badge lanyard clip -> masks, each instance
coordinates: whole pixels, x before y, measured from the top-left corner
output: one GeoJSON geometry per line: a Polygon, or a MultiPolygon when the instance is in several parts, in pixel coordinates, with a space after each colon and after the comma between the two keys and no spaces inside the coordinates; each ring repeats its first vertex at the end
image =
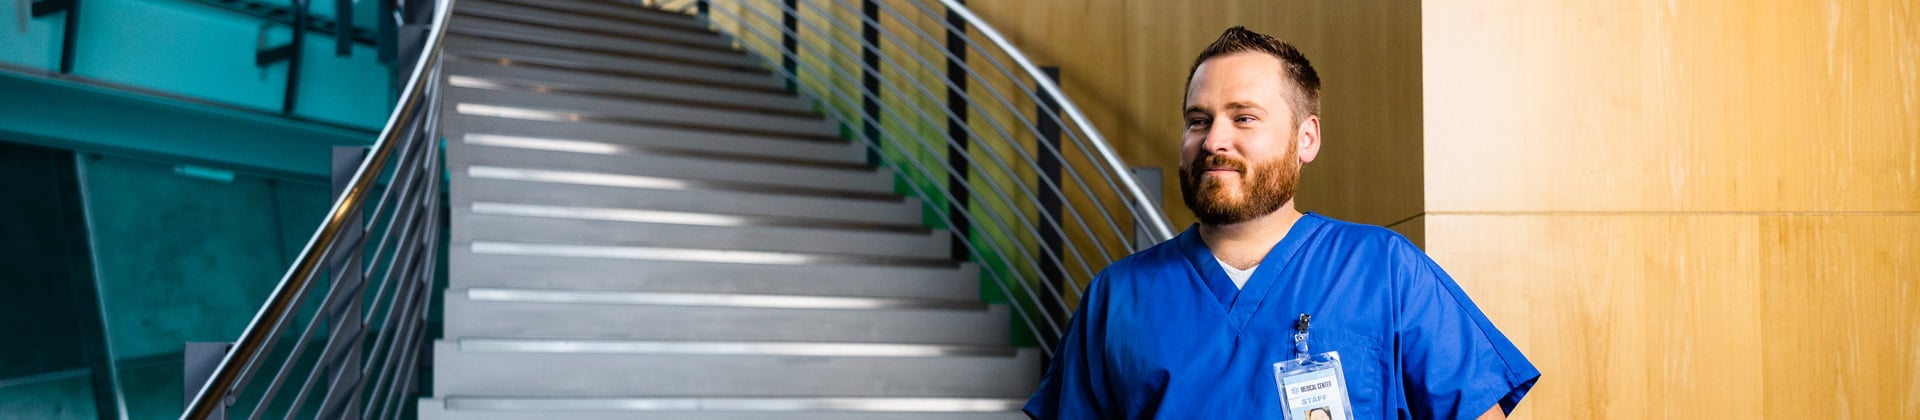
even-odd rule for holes
{"type": "Polygon", "coordinates": [[[1308,331],[1310,324],[1311,316],[1307,314],[1302,313],[1294,325],[1296,332],[1293,336],[1296,359],[1304,360],[1310,357],[1308,345],[1308,331]]]}

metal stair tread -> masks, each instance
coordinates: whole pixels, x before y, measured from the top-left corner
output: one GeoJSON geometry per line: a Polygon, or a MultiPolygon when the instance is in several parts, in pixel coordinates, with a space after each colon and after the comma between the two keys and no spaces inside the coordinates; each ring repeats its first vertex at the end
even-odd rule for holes
{"type": "Polygon", "coordinates": [[[593,176],[617,176],[624,181],[606,180],[624,185],[661,185],[654,188],[668,188],[659,181],[646,181],[641,179],[674,180],[680,184],[677,188],[695,190],[770,190],[775,193],[829,195],[848,195],[866,199],[897,200],[903,197],[893,192],[891,172],[874,169],[782,164],[755,159],[697,156],[681,153],[639,153],[607,155],[515,147],[494,147],[489,140],[467,141],[463,139],[449,144],[447,160],[452,169],[469,168],[469,174],[478,177],[521,176],[558,176],[563,173],[596,175],[563,175],[579,181],[591,181],[593,176]],[[536,172],[508,175],[500,169],[477,169],[473,168],[506,168],[536,172]]]}
{"type": "Polygon", "coordinates": [[[710,293],[795,294],[830,294],[844,296],[896,297],[942,299],[978,298],[979,267],[967,262],[953,267],[827,265],[777,266],[668,261],[615,260],[509,255],[475,255],[469,247],[455,247],[449,251],[449,288],[472,287],[558,288],[710,293]]]}
{"type": "Polygon", "coordinates": [[[760,112],[754,110],[722,109],[704,105],[690,105],[679,102],[627,97],[610,97],[554,92],[525,93],[480,87],[470,87],[449,84],[445,89],[445,106],[450,110],[463,115],[482,115],[508,118],[574,122],[595,121],[632,125],[667,126],[698,130],[724,131],[798,140],[842,143],[848,141],[839,135],[834,124],[822,117],[760,112]],[[703,121],[687,122],[695,118],[703,121]]]}
{"type": "Polygon", "coordinates": [[[825,166],[874,168],[864,162],[865,150],[862,144],[801,141],[701,130],[689,130],[666,127],[627,126],[586,122],[556,122],[502,118],[448,113],[443,117],[447,138],[464,140],[469,133],[482,135],[607,144],[613,146],[586,146],[590,149],[622,149],[626,147],[660,149],[757,158],[765,160],[807,162],[818,162],[825,166]]]}
{"type": "Polygon", "coordinates": [[[820,297],[816,295],[752,295],[723,293],[623,292],[611,296],[567,290],[471,287],[445,300],[446,327],[442,338],[587,339],[632,340],[679,342],[806,342],[1005,345],[1010,331],[1010,307],[973,301],[939,301],[923,298],[820,297]],[[588,299],[572,299],[579,295],[590,295],[588,299]]]}
{"type": "Polygon", "coordinates": [[[454,132],[446,137],[456,139],[465,144],[477,146],[609,156],[668,156],[702,160],[781,165],[789,167],[801,167],[862,172],[873,172],[879,169],[867,165],[841,161],[817,160],[743,153],[735,150],[718,151],[709,149],[686,148],[675,145],[634,144],[625,142],[616,142],[505,135],[482,133],[462,133],[454,132]]]}
{"type": "Polygon", "coordinates": [[[874,310],[923,310],[984,312],[989,305],[979,301],[914,298],[888,298],[818,295],[670,292],[615,290],[542,289],[489,287],[470,287],[465,289],[464,297],[473,301],[608,304],[631,305],[718,307],[785,309],[874,310]]]}
{"type": "Polygon", "coordinates": [[[676,255],[686,258],[726,258],[736,261],[783,261],[799,256],[809,259],[827,258],[831,260],[852,261],[878,260],[939,261],[950,257],[951,238],[945,230],[935,230],[924,233],[860,230],[826,229],[810,227],[736,227],[643,223],[623,221],[586,220],[473,213],[462,207],[451,211],[452,221],[469,228],[450,233],[451,244],[499,242],[537,243],[568,246],[613,247],[628,249],[652,249],[646,253],[657,255],[676,255]]]}
{"type": "Polygon", "coordinates": [[[638,78],[611,76],[565,70],[489,64],[463,61],[447,63],[448,85],[459,87],[511,91],[526,94],[544,94],[553,93],[611,99],[645,101],[714,109],[755,112],[798,117],[825,118],[811,109],[806,101],[796,96],[778,94],[681,85],[638,78]]]}
{"type": "Polygon", "coordinates": [[[462,1],[457,4],[454,12],[455,16],[476,16],[496,20],[509,21],[575,31],[633,38],[690,47],[705,48],[721,51],[740,51],[733,47],[732,42],[722,35],[705,31],[695,31],[677,27],[660,27],[648,24],[635,25],[632,21],[595,16],[501,2],[479,1],[462,1]]]}
{"type": "Polygon", "coordinates": [[[978,346],[820,343],[710,342],[683,343],[619,340],[520,340],[464,339],[435,341],[434,396],[463,395],[572,396],[616,396],[620,395],[789,397],[796,396],[996,397],[1013,398],[1028,396],[1039,377],[1039,350],[978,346]]]}
{"type": "MultiPolygon", "coordinates": [[[[614,111],[592,106],[570,105],[531,105],[527,104],[499,105],[500,99],[477,101],[460,101],[452,103],[453,110],[460,114],[539,121],[564,122],[587,122],[649,127],[664,127],[734,133],[815,142],[838,143],[847,141],[829,130],[832,126],[825,124],[795,127],[791,125],[808,123],[788,122],[786,127],[769,127],[765,124],[778,123],[775,116],[762,114],[753,119],[764,120],[754,124],[739,124],[739,120],[730,120],[730,124],[694,123],[685,122],[688,118],[671,118],[665,114],[674,112],[689,113],[670,106],[654,106],[649,109],[637,111],[630,109],[614,111]]],[[[551,100],[531,100],[539,97],[523,97],[528,102],[555,102],[551,100]]],[[[636,104],[625,104],[617,108],[637,108],[636,104]]],[[[577,98],[583,101],[591,98],[577,98]]]]}
{"type": "Polygon", "coordinates": [[[526,204],[607,208],[628,208],[679,212],[796,218],[850,223],[913,226],[920,224],[919,199],[905,199],[898,201],[850,200],[831,197],[745,193],[726,191],[695,191],[639,189],[470,178],[462,171],[454,171],[454,182],[462,185],[450,194],[450,206],[467,206],[477,202],[506,202],[526,204]]]}
{"type": "Polygon", "coordinates": [[[823,118],[812,111],[795,107],[781,108],[750,104],[729,103],[716,101],[711,98],[694,98],[658,95],[648,90],[616,90],[582,85],[539,80],[498,77],[487,77],[464,74],[453,74],[448,77],[447,86],[460,88],[510,92],[533,95],[558,95],[608,100],[640,102],[733,112],[746,112],[788,117],[811,118],[823,118]]]}
{"type": "Polygon", "coordinates": [[[646,396],[560,397],[536,397],[453,395],[442,399],[424,398],[419,401],[420,418],[427,420],[450,418],[489,420],[643,420],[663,419],[684,420],[867,420],[890,419],[923,420],[1023,420],[1028,418],[1019,411],[1024,398],[964,398],[846,397],[670,397],[646,396]],[[934,404],[919,404],[914,401],[925,401],[934,404]]]}
{"type": "Polygon", "coordinates": [[[649,8],[610,2],[559,0],[463,0],[462,3],[471,2],[486,2],[522,6],[581,16],[589,16],[655,26],[696,33],[704,33],[719,36],[719,34],[707,29],[705,25],[692,16],[662,11],[649,8]]]}
{"type": "Polygon", "coordinates": [[[490,396],[449,396],[443,400],[448,408],[459,409],[529,410],[554,409],[579,410],[710,411],[785,411],[900,412],[1018,412],[1025,399],[995,398],[883,397],[657,397],[636,396],[614,397],[512,397],[490,396]]]}
{"type": "Polygon", "coordinates": [[[515,65],[526,65],[555,68],[696,84],[705,86],[769,92],[784,92],[784,82],[768,72],[716,71],[709,67],[685,64],[667,61],[610,55],[497,41],[481,38],[456,35],[447,36],[444,42],[447,54],[467,59],[515,65]]]}
{"type": "Polygon", "coordinates": [[[613,173],[505,167],[484,165],[467,165],[466,175],[473,178],[480,178],[580,185],[667,190],[715,190],[764,194],[830,197],[887,202],[901,202],[903,197],[889,193],[794,186],[784,186],[750,182],[678,178],[613,173]]]}
{"type": "Polygon", "coordinates": [[[580,258],[617,259],[787,266],[796,265],[823,265],[953,267],[957,262],[940,258],[814,253],[783,251],[747,251],[732,249],[712,249],[677,247],[621,245],[586,245],[570,243],[534,242],[493,240],[475,240],[468,245],[474,254],[537,256],[580,258]]]}
{"type": "Polygon", "coordinates": [[[457,15],[449,27],[449,34],[498,41],[535,45],[608,55],[653,60],[668,61],[722,70],[752,73],[767,72],[757,60],[743,52],[702,47],[683,46],[679,44],[625,36],[607,35],[551,27],[544,25],[496,19],[487,16],[457,15]]]}
{"type": "Polygon", "coordinates": [[[928,234],[934,230],[920,225],[868,223],[772,215],[749,215],[709,212],[673,211],[623,207],[597,207],[530,204],[487,201],[474,201],[467,207],[472,214],[622,222],[724,227],[762,226],[769,227],[850,230],[928,234]]]}

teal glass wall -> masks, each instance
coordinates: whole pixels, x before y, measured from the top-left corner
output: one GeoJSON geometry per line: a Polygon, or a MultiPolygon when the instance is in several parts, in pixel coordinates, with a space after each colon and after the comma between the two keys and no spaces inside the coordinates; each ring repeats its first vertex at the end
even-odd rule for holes
{"type": "MultiPolygon", "coordinates": [[[[0,197],[11,197],[0,209],[0,419],[176,418],[184,402],[183,344],[191,341],[226,342],[239,336],[318,225],[330,202],[327,168],[333,145],[370,145],[393,103],[393,70],[371,45],[355,44],[351,57],[336,56],[332,36],[309,32],[302,58],[295,114],[281,115],[290,64],[255,65],[256,52],[288,42],[292,28],[191,0],[80,0],[72,73],[58,75],[65,25],[63,14],[29,17],[25,0],[0,6],[0,197]]],[[[379,2],[361,1],[354,5],[356,27],[372,28],[379,2]]],[[[332,18],[333,0],[314,0],[309,10],[316,16],[332,18]]],[[[286,6],[288,0],[266,0],[259,3],[286,6]]]]}
{"type": "MultiPolygon", "coordinates": [[[[80,0],[72,75],[276,114],[282,110],[289,62],[255,66],[256,51],[287,43],[292,33],[291,27],[188,0],[80,0]]],[[[303,53],[296,109],[298,117],[373,130],[382,125],[392,101],[392,69],[379,63],[373,46],[356,44],[350,57],[335,56],[333,37],[309,32],[303,53]]],[[[24,7],[0,7],[0,63],[28,70],[58,72],[65,25],[63,13],[37,17],[23,15],[24,7]]],[[[355,4],[356,26],[371,27],[378,2],[362,1],[355,4]]],[[[315,16],[332,17],[333,0],[317,0],[308,8],[315,16]]],[[[288,0],[264,0],[265,4],[289,5],[288,0]]]]}
{"type": "Polygon", "coordinates": [[[8,274],[0,280],[0,340],[8,344],[0,347],[0,418],[176,418],[184,403],[183,345],[189,341],[226,342],[240,334],[320,222],[331,200],[323,180],[280,178],[212,170],[174,163],[0,143],[0,195],[44,197],[0,209],[7,222],[0,231],[0,266],[8,274]],[[93,368],[111,365],[109,376],[96,375],[93,368]]]}
{"type": "Polygon", "coordinates": [[[327,184],[234,173],[230,179],[198,175],[181,165],[109,156],[89,156],[81,159],[80,173],[91,237],[108,344],[118,367],[119,392],[130,413],[178,416],[183,400],[182,346],[189,341],[224,342],[239,336],[319,224],[330,202],[327,184]]]}
{"type": "Polygon", "coordinates": [[[0,418],[87,419],[98,417],[93,366],[104,366],[105,353],[90,265],[73,154],[62,150],[0,143],[0,193],[7,197],[33,197],[29,200],[13,200],[0,208],[0,344],[0,398],[0,418]]]}

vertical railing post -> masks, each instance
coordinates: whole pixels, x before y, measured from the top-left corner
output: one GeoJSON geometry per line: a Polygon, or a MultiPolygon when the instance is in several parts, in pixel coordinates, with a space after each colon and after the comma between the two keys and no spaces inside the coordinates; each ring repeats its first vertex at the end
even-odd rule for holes
{"type": "Polygon", "coordinates": [[[971,257],[963,242],[971,230],[969,169],[967,157],[970,151],[967,121],[967,90],[965,28],[965,20],[952,10],[948,10],[945,17],[949,27],[946,34],[945,45],[951,56],[947,60],[946,76],[952,85],[947,88],[947,105],[952,117],[948,121],[948,135],[951,140],[947,152],[948,167],[953,168],[948,177],[948,187],[954,197],[949,206],[952,257],[957,261],[968,261],[971,257]]]}
{"type": "MultiPolygon", "coordinates": [[[[1062,150],[1062,133],[1058,114],[1049,114],[1048,110],[1057,110],[1061,108],[1051,96],[1037,95],[1035,115],[1037,141],[1035,155],[1037,175],[1043,183],[1035,189],[1039,206],[1037,211],[1042,212],[1038,234],[1039,246],[1052,250],[1056,258],[1040,258],[1041,279],[1053,286],[1054,290],[1064,290],[1069,286],[1063,269],[1064,259],[1069,256],[1061,251],[1064,237],[1061,227],[1058,223],[1062,216],[1063,198],[1058,190],[1043,187],[1047,185],[1060,185],[1063,172],[1062,157],[1057,152],[1062,150]]],[[[1066,303],[1049,301],[1046,310],[1062,319],[1071,312],[1066,303]]],[[[1059,83],[1060,74],[1058,66],[1042,66],[1041,71],[1055,83],[1059,83]]],[[[1058,337],[1040,337],[1049,340],[1054,340],[1058,337]]]]}
{"type": "MultiPolygon", "coordinates": [[[[349,343],[365,329],[361,315],[365,297],[364,288],[366,283],[363,254],[365,245],[364,222],[360,209],[356,209],[342,228],[344,241],[357,245],[341,247],[342,254],[332,268],[342,283],[334,289],[350,294],[335,308],[321,308],[326,318],[335,323],[339,334],[330,336],[328,340],[349,343]]],[[[358,389],[363,379],[360,375],[364,357],[362,345],[351,345],[343,349],[346,353],[335,366],[327,368],[338,384],[353,384],[342,413],[361,413],[362,396],[358,389]]],[[[336,201],[347,192],[353,177],[369,152],[368,148],[355,146],[339,146],[333,148],[332,171],[332,183],[333,197],[336,201]]],[[[389,229],[397,229],[395,217],[395,222],[389,222],[389,229]]],[[[396,170],[395,180],[402,179],[398,176],[399,166],[396,170]]],[[[401,188],[398,184],[388,188],[401,188]]],[[[322,413],[328,408],[323,406],[322,413]]]]}
{"type": "MultiPolygon", "coordinates": [[[[1159,167],[1144,166],[1131,168],[1130,174],[1143,189],[1153,209],[1161,208],[1163,189],[1163,175],[1159,167]]],[[[1140,251],[1157,244],[1160,239],[1155,238],[1152,230],[1142,216],[1136,214],[1132,218],[1135,229],[1134,249],[1129,251],[1140,251]]]]}
{"type": "MultiPolygon", "coordinates": [[[[226,355],[234,347],[232,342],[186,342],[183,351],[183,364],[185,405],[190,409],[196,395],[211,378],[226,355]]],[[[225,419],[226,406],[223,402],[216,408],[210,418],[225,419]]],[[[114,418],[105,412],[101,412],[102,418],[114,418]]]]}
{"type": "MultiPolygon", "coordinates": [[[[862,45],[862,60],[866,66],[862,71],[862,86],[871,96],[861,94],[863,115],[862,128],[866,138],[878,140],[882,138],[879,127],[881,90],[880,77],[876,70],[881,66],[878,48],[880,40],[880,34],[878,26],[880,12],[876,0],[862,0],[862,13],[868,19],[861,21],[862,36],[866,43],[862,45]]],[[[868,148],[868,163],[877,165],[880,161],[880,154],[873,148],[868,148]]]]}
{"type": "Polygon", "coordinates": [[[798,8],[798,0],[783,0],[786,7],[781,11],[782,23],[786,30],[781,33],[783,50],[780,54],[782,66],[788,73],[796,77],[786,80],[786,89],[788,93],[794,93],[798,91],[797,80],[798,56],[799,52],[797,34],[799,33],[797,12],[798,8]]]}

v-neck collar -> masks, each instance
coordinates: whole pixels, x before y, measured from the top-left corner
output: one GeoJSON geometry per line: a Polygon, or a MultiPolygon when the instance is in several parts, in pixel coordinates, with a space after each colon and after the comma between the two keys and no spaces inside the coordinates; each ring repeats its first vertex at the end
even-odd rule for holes
{"type": "Polygon", "coordinates": [[[1234,332],[1238,334],[1247,322],[1259,308],[1276,282],[1280,273],[1290,271],[1295,255],[1324,222],[1322,216],[1309,212],[1296,221],[1282,240],[1271,249],[1243,287],[1236,287],[1200,236],[1197,225],[1191,226],[1178,237],[1176,242],[1198,276],[1198,281],[1213,294],[1220,306],[1227,314],[1234,332]]]}

